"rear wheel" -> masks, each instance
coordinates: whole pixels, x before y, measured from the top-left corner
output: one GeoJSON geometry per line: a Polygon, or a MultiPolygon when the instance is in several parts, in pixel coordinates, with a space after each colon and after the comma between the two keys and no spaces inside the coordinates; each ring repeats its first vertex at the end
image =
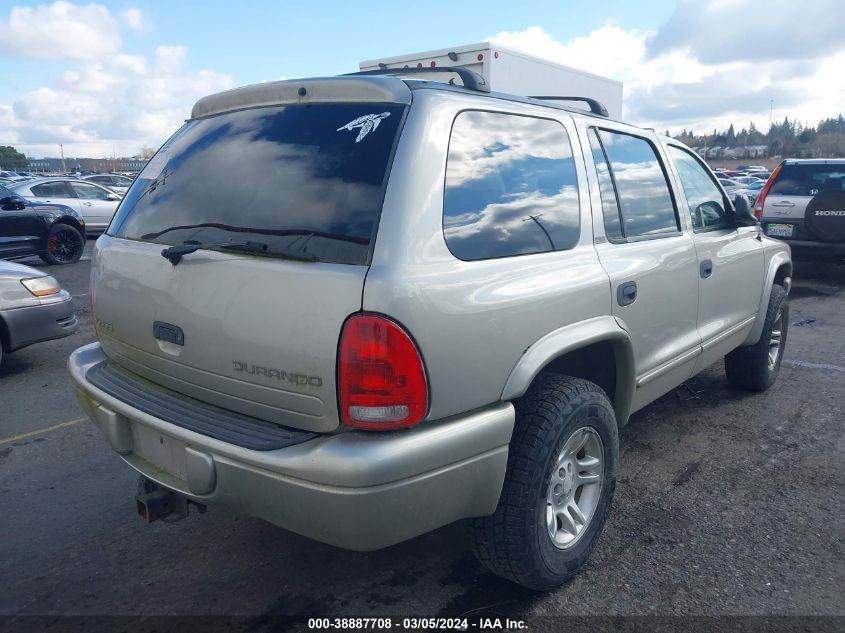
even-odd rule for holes
{"type": "Polygon", "coordinates": [[[614,412],[608,398],[598,386],[584,380],[563,376],[548,375],[538,377],[525,396],[516,403],[517,421],[510,447],[507,472],[498,507],[492,516],[473,520],[473,543],[476,556],[491,571],[523,586],[537,590],[551,589],[571,578],[587,561],[605,524],[614,491],[618,464],[618,434],[614,412]]]}
{"type": "Polygon", "coordinates": [[[42,260],[51,265],[70,264],[77,262],[81,258],[84,247],[84,240],[80,232],[72,226],[64,224],[56,224],[51,229],[47,238],[45,251],[41,256],[42,260]]]}
{"type": "Polygon", "coordinates": [[[767,389],[775,382],[782,361],[789,324],[789,308],[786,291],[779,285],[773,285],[763,330],[757,343],[751,346],[737,348],[725,357],[725,368],[728,381],[734,386],[744,390],[761,392],[767,389]]]}

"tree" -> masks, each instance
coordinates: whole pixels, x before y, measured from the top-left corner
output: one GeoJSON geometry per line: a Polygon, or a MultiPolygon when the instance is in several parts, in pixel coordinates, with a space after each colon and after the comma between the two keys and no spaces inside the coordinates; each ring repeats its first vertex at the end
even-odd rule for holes
{"type": "Polygon", "coordinates": [[[14,171],[15,170],[22,170],[26,168],[28,163],[26,156],[18,151],[14,147],[8,146],[0,146],[0,168],[14,171]]]}
{"type": "Polygon", "coordinates": [[[149,160],[155,154],[156,150],[148,146],[144,146],[136,153],[135,158],[149,160]]]}

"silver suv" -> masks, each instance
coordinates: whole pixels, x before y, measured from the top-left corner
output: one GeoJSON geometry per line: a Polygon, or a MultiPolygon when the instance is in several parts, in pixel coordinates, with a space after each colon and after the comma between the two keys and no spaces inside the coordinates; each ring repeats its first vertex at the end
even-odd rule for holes
{"type": "Polygon", "coordinates": [[[784,161],[776,167],[757,199],[755,207],[755,215],[760,218],[766,234],[784,240],[795,249],[796,254],[838,259],[845,257],[845,159],[822,159],[800,160],[789,159],[784,161]]]}
{"type": "Polygon", "coordinates": [[[778,373],[787,331],[791,260],[788,246],[763,236],[747,204],[732,203],[699,157],[677,141],[602,116],[548,102],[487,91],[480,77],[461,71],[464,86],[387,76],[352,76],[267,83],[213,95],[196,103],[190,120],[165,144],[132,185],[107,232],[96,244],[92,275],[92,306],[99,342],[79,348],[68,365],[82,404],[118,454],[143,476],[136,505],[145,520],[185,514],[192,505],[235,509],[320,541],[359,551],[386,547],[461,519],[473,518],[474,550],[490,570],[525,586],[543,590],[564,582],[586,562],[608,516],[618,468],[618,431],[634,412],[725,356],[728,380],[742,389],[763,391],[778,373]]]}

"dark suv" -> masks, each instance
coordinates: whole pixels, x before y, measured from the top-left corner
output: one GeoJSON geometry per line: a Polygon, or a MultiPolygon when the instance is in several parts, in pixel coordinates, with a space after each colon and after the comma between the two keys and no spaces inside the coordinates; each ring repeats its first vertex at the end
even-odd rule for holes
{"type": "Polygon", "coordinates": [[[38,255],[48,264],[67,264],[74,263],[80,259],[85,246],[85,222],[81,215],[71,208],[63,205],[35,203],[25,199],[0,184],[0,260],[33,255],[38,255]]]}
{"type": "Polygon", "coordinates": [[[772,173],[756,202],[754,214],[761,219],[766,235],[787,241],[796,254],[838,258],[845,257],[845,159],[828,159],[824,160],[784,160],[772,173]]]}

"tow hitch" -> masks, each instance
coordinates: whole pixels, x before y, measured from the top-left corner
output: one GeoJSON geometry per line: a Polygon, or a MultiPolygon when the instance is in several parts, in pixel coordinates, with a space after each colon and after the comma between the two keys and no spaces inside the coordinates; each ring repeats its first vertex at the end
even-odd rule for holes
{"type": "Polygon", "coordinates": [[[138,484],[139,493],[135,498],[137,514],[147,524],[163,518],[166,522],[174,522],[187,517],[189,513],[189,506],[194,505],[201,514],[206,512],[206,506],[195,502],[183,496],[162,487],[141,475],[138,484]]]}

